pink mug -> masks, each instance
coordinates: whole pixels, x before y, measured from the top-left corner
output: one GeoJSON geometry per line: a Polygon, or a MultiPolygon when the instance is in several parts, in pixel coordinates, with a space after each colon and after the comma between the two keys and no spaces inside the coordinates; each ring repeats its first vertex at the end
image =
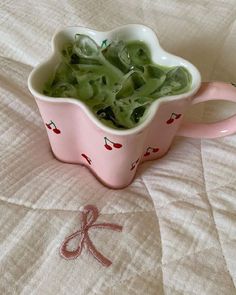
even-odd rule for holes
{"type": "Polygon", "coordinates": [[[111,188],[123,188],[131,183],[135,175],[138,165],[144,161],[157,159],[166,154],[170,147],[175,135],[199,138],[215,138],[231,134],[236,131],[236,115],[219,122],[208,124],[200,124],[183,122],[184,115],[190,105],[206,101],[219,99],[236,102],[236,89],[233,85],[221,82],[201,83],[201,78],[198,70],[190,62],[166,52],[161,48],[154,32],[146,26],[133,24],[120,27],[108,32],[101,32],[82,27],[68,27],[57,31],[52,40],[52,47],[53,51],[50,57],[35,68],[31,73],[28,80],[28,87],[35,98],[47,131],[52,150],[56,158],[64,162],[81,164],[87,166],[97,177],[102,183],[111,188]],[[105,40],[141,40],[149,45],[154,63],[166,66],[185,66],[192,75],[192,83],[190,91],[179,95],[162,97],[153,102],[144,121],[135,128],[124,130],[117,130],[106,126],[100,122],[84,103],[76,99],[68,98],[54,98],[44,95],[42,90],[46,81],[51,77],[60,60],[60,52],[66,42],[74,40],[75,33],[86,34],[100,44],[105,40]]]}

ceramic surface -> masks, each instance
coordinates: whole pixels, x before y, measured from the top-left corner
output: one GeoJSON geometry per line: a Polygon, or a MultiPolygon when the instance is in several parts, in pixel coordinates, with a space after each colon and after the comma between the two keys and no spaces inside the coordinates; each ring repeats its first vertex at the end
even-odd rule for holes
{"type": "Polygon", "coordinates": [[[184,113],[191,104],[211,99],[217,99],[219,93],[223,95],[228,94],[227,99],[236,101],[236,91],[234,86],[220,82],[203,84],[198,97],[195,96],[201,85],[201,77],[196,67],[187,61],[171,54],[162,49],[154,32],[148,27],[141,25],[127,25],[108,32],[101,32],[82,27],[69,27],[58,30],[52,40],[52,55],[32,71],[28,80],[28,86],[37,103],[47,131],[52,150],[56,158],[64,162],[81,164],[85,165],[106,185],[113,188],[122,188],[130,184],[135,175],[138,166],[141,162],[160,158],[169,150],[175,134],[197,137],[216,137],[232,133],[236,130],[236,119],[232,118],[219,123],[207,125],[202,124],[185,124],[181,127],[184,113]],[[110,40],[141,40],[149,45],[154,63],[166,66],[185,66],[192,75],[192,83],[190,91],[180,95],[163,97],[153,102],[143,123],[134,128],[126,130],[117,130],[107,127],[98,120],[82,101],[70,98],[51,98],[42,94],[42,90],[45,83],[52,75],[60,60],[60,51],[65,43],[73,40],[76,33],[88,35],[100,45],[105,39],[110,40]],[[233,122],[235,127],[231,127],[233,122]]]}

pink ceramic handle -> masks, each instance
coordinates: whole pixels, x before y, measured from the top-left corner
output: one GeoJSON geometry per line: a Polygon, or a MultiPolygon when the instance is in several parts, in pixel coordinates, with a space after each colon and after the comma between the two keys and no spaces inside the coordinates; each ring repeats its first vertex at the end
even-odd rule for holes
{"type": "MultiPolygon", "coordinates": [[[[183,123],[180,128],[177,135],[182,136],[198,138],[215,138],[225,136],[236,132],[236,115],[218,122],[205,124],[197,123],[183,123]]],[[[203,82],[199,90],[195,96],[192,102],[194,104],[206,101],[213,100],[225,100],[229,101],[236,102],[236,87],[231,84],[222,82],[203,82]]]]}

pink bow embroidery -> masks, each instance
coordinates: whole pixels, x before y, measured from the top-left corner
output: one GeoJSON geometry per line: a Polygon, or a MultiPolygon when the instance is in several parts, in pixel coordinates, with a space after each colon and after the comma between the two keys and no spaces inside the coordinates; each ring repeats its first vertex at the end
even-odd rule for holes
{"type": "Polygon", "coordinates": [[[113,263],[104,256],[97,250],[92,242],[89,237],[88,231],[92,228],[105,228],[117,231],[122,231],[122,226],[116,224],[108,223],[99,223],[93,224],[97,219],[99,215],[97,207],[90,205],[86,205],[82,211],[81,220],[82,224],[80,229],[66,238],[63,243],[60,249],[60,253],[63,258],[68,259],[74,259],[78,257],[81,253],[83,248],[86,244],[88,249],[93,256],[102,264],[107,267],[113,263]],[[78,247],[74,250],[68,250],[67,247],[69,242],[74,238],[80,235],[81,237],[78,247]]]}

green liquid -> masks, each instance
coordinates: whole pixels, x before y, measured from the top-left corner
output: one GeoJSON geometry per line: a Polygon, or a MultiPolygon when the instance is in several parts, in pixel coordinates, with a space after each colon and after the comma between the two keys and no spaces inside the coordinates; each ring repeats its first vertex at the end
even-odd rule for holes
{"type": "Polygon", "coordinates": [[[43,93],[52,97],[68,97],[78,99],[86,104],[91,110],[105,125],[118,129],[128,129],[134,127],[143,121],[146,113],[152,102],[161,97],[180,94],[189,91],[191,86],[191,76],[185,67],[163,67],[152,62],[149,49],[145,43],[138,41],[127,42],[119,41],[120,42],[113,41],[106,47],[106,39],[100,47],[92,39],[85,35],[76,34],[74,42],[66,45],[62,52],[62,61],[58,66],[52,80],[45,84],[43,93]]]}

